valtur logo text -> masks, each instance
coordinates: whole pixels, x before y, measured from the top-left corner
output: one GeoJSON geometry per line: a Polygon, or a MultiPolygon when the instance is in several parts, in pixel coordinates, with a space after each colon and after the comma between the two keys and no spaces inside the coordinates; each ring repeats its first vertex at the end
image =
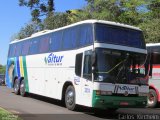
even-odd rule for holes
{"type": "Polygon", "coordinates": [[[59,56],[52,53],[51,54],[50,53],[48,57],[44,57],[46,58],[44,59],[46,64],[59,63],[61,63],[63,58],[65,57],[63,56],[59,56]]]}

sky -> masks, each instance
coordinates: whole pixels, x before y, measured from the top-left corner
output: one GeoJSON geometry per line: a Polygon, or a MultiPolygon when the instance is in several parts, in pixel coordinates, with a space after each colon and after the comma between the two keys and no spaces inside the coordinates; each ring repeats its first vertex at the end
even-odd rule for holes
{"type": "MultiPolygon", "coordinates": [[[[8,51],[9,43],[11,39],[15,34],[19,32],[21,28],[25,26],[25,25],[31,21],[30,9],[26,7],[21,7],[18,5],[18,1],[20,0],[2,0],[0,6],[0,42],[0,64],[5,65],[6,65],[7,61],[7,57],[8,51]]],[[[55,2],[55,8],[56,12],[63,12],[67,10],[74,9],[78,9],[83,8],[86,4],[85,0],[54,0],[55,2]]]]}

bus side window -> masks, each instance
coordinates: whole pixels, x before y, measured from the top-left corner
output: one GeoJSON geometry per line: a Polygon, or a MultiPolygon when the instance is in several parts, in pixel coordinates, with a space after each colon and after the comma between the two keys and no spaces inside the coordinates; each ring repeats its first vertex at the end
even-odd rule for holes
{"type": "Polygon", "coordinates": [[[89,80],[92,80],[92,66],[91,55],[93,54],[89,54],[92,52],[90,51],[85,51],[89,53],[85,54],[84,59],[84,64],[83,73],[83,77],[89,80]]]}
{"type": "Polygon", "coordinates": [[[84,54],[80,53],[76,55],[75,68],[75,72],[77,76],[81,77],[81,73],[82,65],[82,59],[83,55],[84,54]]]}
{"type": "Polygon", "coordinates": [[[150,66],[150,70],[149,75],[153,77],[158,77],[157,74],[157,72],[159,76],[159,70],[158,72],[155,68],[160,64],[160,51],[159,47],[155,46],[150,48],[151,55],[150,66]]]}

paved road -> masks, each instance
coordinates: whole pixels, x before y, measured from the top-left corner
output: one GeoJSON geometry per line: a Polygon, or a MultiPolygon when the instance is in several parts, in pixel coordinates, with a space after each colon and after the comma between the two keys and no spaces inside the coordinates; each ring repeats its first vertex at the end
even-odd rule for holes
{"type": "Polygon", "coordinates": [[[127,118],[132,119],[133,119],[144,117],[148,117],[146,116],[144,115],[152,115],[154,114],[156,116],[149,116],[149,117],[153,117],[157,119],[157,120],[160,119],[160,110],[159,108],[153,109],[136,109],[134,108],[130,109],[124,108],[126,109],[120,109],[116,112],[112,114],[107,114],[105,113],[97,115],[98,114],[94,114],[93,110],[89,108],[82,108],[80,107],[78,112],[75,112],[67,110],[61,103],[60,101],[55,100],[39,96],[33,95],[31,95],[27,97],[22,97],[14,94],[11,89],[8,89],[8,88],[4,86],[0,86],[0,107],[1,107],[14,113],[15,114],[17,114],[25,120],[31,120],[29,119],[36,120],[55,120],[63,120],[61,119],[68,120],[91,120],[118,119],[123,119],[123,120],[127,118]],[[143,114],[143,116],[140,115],[143,114]]]}

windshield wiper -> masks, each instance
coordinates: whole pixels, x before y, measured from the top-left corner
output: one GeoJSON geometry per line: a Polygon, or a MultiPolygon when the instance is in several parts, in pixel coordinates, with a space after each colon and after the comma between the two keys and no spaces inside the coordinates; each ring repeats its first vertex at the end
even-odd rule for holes
{"type": "Polygon", "coordinates": [[[116,78],[115,82],[118,81],[120,80],[118,79],[122,79],[122,81],[120,82],[124,83],[122,82],[127,82],[128,77],[127,76],[129,70],[127,69],[128,65],[128,63],[127,63],[129,58],[129,54],[127,52],[126,57],[123,61],[123,65],[121,66],[116,78]]]}

